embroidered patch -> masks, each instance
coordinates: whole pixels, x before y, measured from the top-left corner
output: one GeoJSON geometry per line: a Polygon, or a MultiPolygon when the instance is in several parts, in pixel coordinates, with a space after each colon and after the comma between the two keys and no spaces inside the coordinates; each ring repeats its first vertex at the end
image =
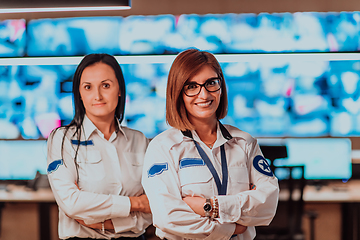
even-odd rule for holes
{"type": "Polygon", "coordinates": [[[205,164],[205,163],[202,159],[196,158],[185,158],[180,160],[180,169],[188,167],[197,166],[204,166],[205,164]]]}
{"type": "Polygon", "coordinates": [[[71,140],[71,143],[74,145],[79,145],[83,146],[94,145],[93,141],[91,140],[82,141],[76,140],[72,139],[74,140],[71,140]]]}
{"type": "Polygon", "coordinates": [[[267,161],[263,156],[259,155],[258,155],[254,158],[253,163],[253,165],[257,171],[267,176],[273,177],[273,174],[267,161]]]}
{"type": "Polygon", "coordinates": [[[49,164],[48,168],[47,169],[48,174],[52,174],[51,173],[56,171],[59,167],[59,166],[63,165],[63,161],[61,158],[60,160],[56,160],[49,164]]]}
{"type": "Polygon", "coordinates": [[[168,163],[157,163],[150,167],[150,169],[148,171],[148,177],[155,177],[153,176],[159,175],[163,172],[167,170],[168,170],[168,163]]]}

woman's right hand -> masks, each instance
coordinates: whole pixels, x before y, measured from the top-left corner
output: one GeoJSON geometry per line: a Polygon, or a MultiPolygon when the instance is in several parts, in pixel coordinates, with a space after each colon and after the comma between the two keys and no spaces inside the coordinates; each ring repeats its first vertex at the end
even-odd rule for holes
{"type": "Polygon", "coordinates": [[[244,233],[247,229],[247,226],[244,226],[240,224],[236,224],[236,229],[235,227],[234,235],[240,234],[244,233]]]}
{"type": "Polygon", "coordinates": [[[150,208],[148,199],[146,195],[144,194],[141,195],[137,197],[129,197],[131,205],[130,212],[135,212],[135,211],[147,213],[151,213],[151,209],[150,208]]]}

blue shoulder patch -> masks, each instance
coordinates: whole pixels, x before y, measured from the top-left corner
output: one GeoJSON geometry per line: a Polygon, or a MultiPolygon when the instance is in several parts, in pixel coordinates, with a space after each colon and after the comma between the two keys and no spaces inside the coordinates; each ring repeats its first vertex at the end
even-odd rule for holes
{"type": "Polygon", "coordinates": [[[180,160],[180,169],[187,167],[198,166],[203,166],[205,165],[205,161],[204,163],[203,159],[199,158],[184,158],[180,160]]]}
{"type": "Polygon", "coordinates": [[[61,165],[63,165],[63,161],[61,158],[60,160],[56,160],[49,164],[47,170],[48,174],[52,174],[51,173],[56,171],[59,167],[61,165]]]}
{"type": "Polygon", "coordinates": [[[71,143],[74,145],[81,145],[83,146],[94,145],[93,141],[91,140],[81,141],[73,139],[72,138],[71,143]]]}
{"type": "Polygon", "coordinates": [[[157,163],[150,167],[150,169],[148,171],[148,177],[153,177],[157,175],[159,175],[163,172],[167,170],[168,170],[168,163],[157,163]]]}
{"type": "Polygon", "coordinates": [[[253,163],[253,165],[256,170],[261,173],[272,178],[273,174],[267,161],[263,156],[259,155],[258,155],[254,158],[253,163]]]}

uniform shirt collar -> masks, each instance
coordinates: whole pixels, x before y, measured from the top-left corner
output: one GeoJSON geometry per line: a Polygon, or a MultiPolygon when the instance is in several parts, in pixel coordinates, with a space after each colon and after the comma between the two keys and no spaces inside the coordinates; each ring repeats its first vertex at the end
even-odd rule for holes
{"type": "MultiPolygon", "coordinates": [[[[213,148],[223,145],[224,143],[233,138],[232,136],[226,128],[222,125],[220,121],[218,121],[217,126],[217,139],[213,148]]],[[[185,138],[189,138],[194,139],[200,141],[200,140],[195,130],[189,131],[191,130],[186,130],[188,131],[182,131],[183,137],[185,138]]]]}
{"type": "MultiPolygon", "coordinates": [[[[90,137],[95,130],[99,131],[100,132],[90,119],[88,118],[86,114],[85,113],[84,119],[82,125],[83,127],[85,140],[89,140],[90,137]]],[[[126,140],[128,140],[128,139],[120,124],[118,119],[116,118],[117,123],[118,127],[118,134],[119,132],[123,134],[126,140]]]]}

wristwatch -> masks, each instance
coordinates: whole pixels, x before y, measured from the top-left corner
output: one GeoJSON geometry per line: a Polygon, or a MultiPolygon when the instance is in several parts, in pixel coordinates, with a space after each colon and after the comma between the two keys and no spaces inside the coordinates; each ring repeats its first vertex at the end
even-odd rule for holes
{"type": "Polygon", "coordinates": [[[211,216],[210,213],[212,210],[212,206],[209,198],[207,198],[205,204],[204,202],[203,208],[205,213],[205,217],[209,217],[211,216]]]}

